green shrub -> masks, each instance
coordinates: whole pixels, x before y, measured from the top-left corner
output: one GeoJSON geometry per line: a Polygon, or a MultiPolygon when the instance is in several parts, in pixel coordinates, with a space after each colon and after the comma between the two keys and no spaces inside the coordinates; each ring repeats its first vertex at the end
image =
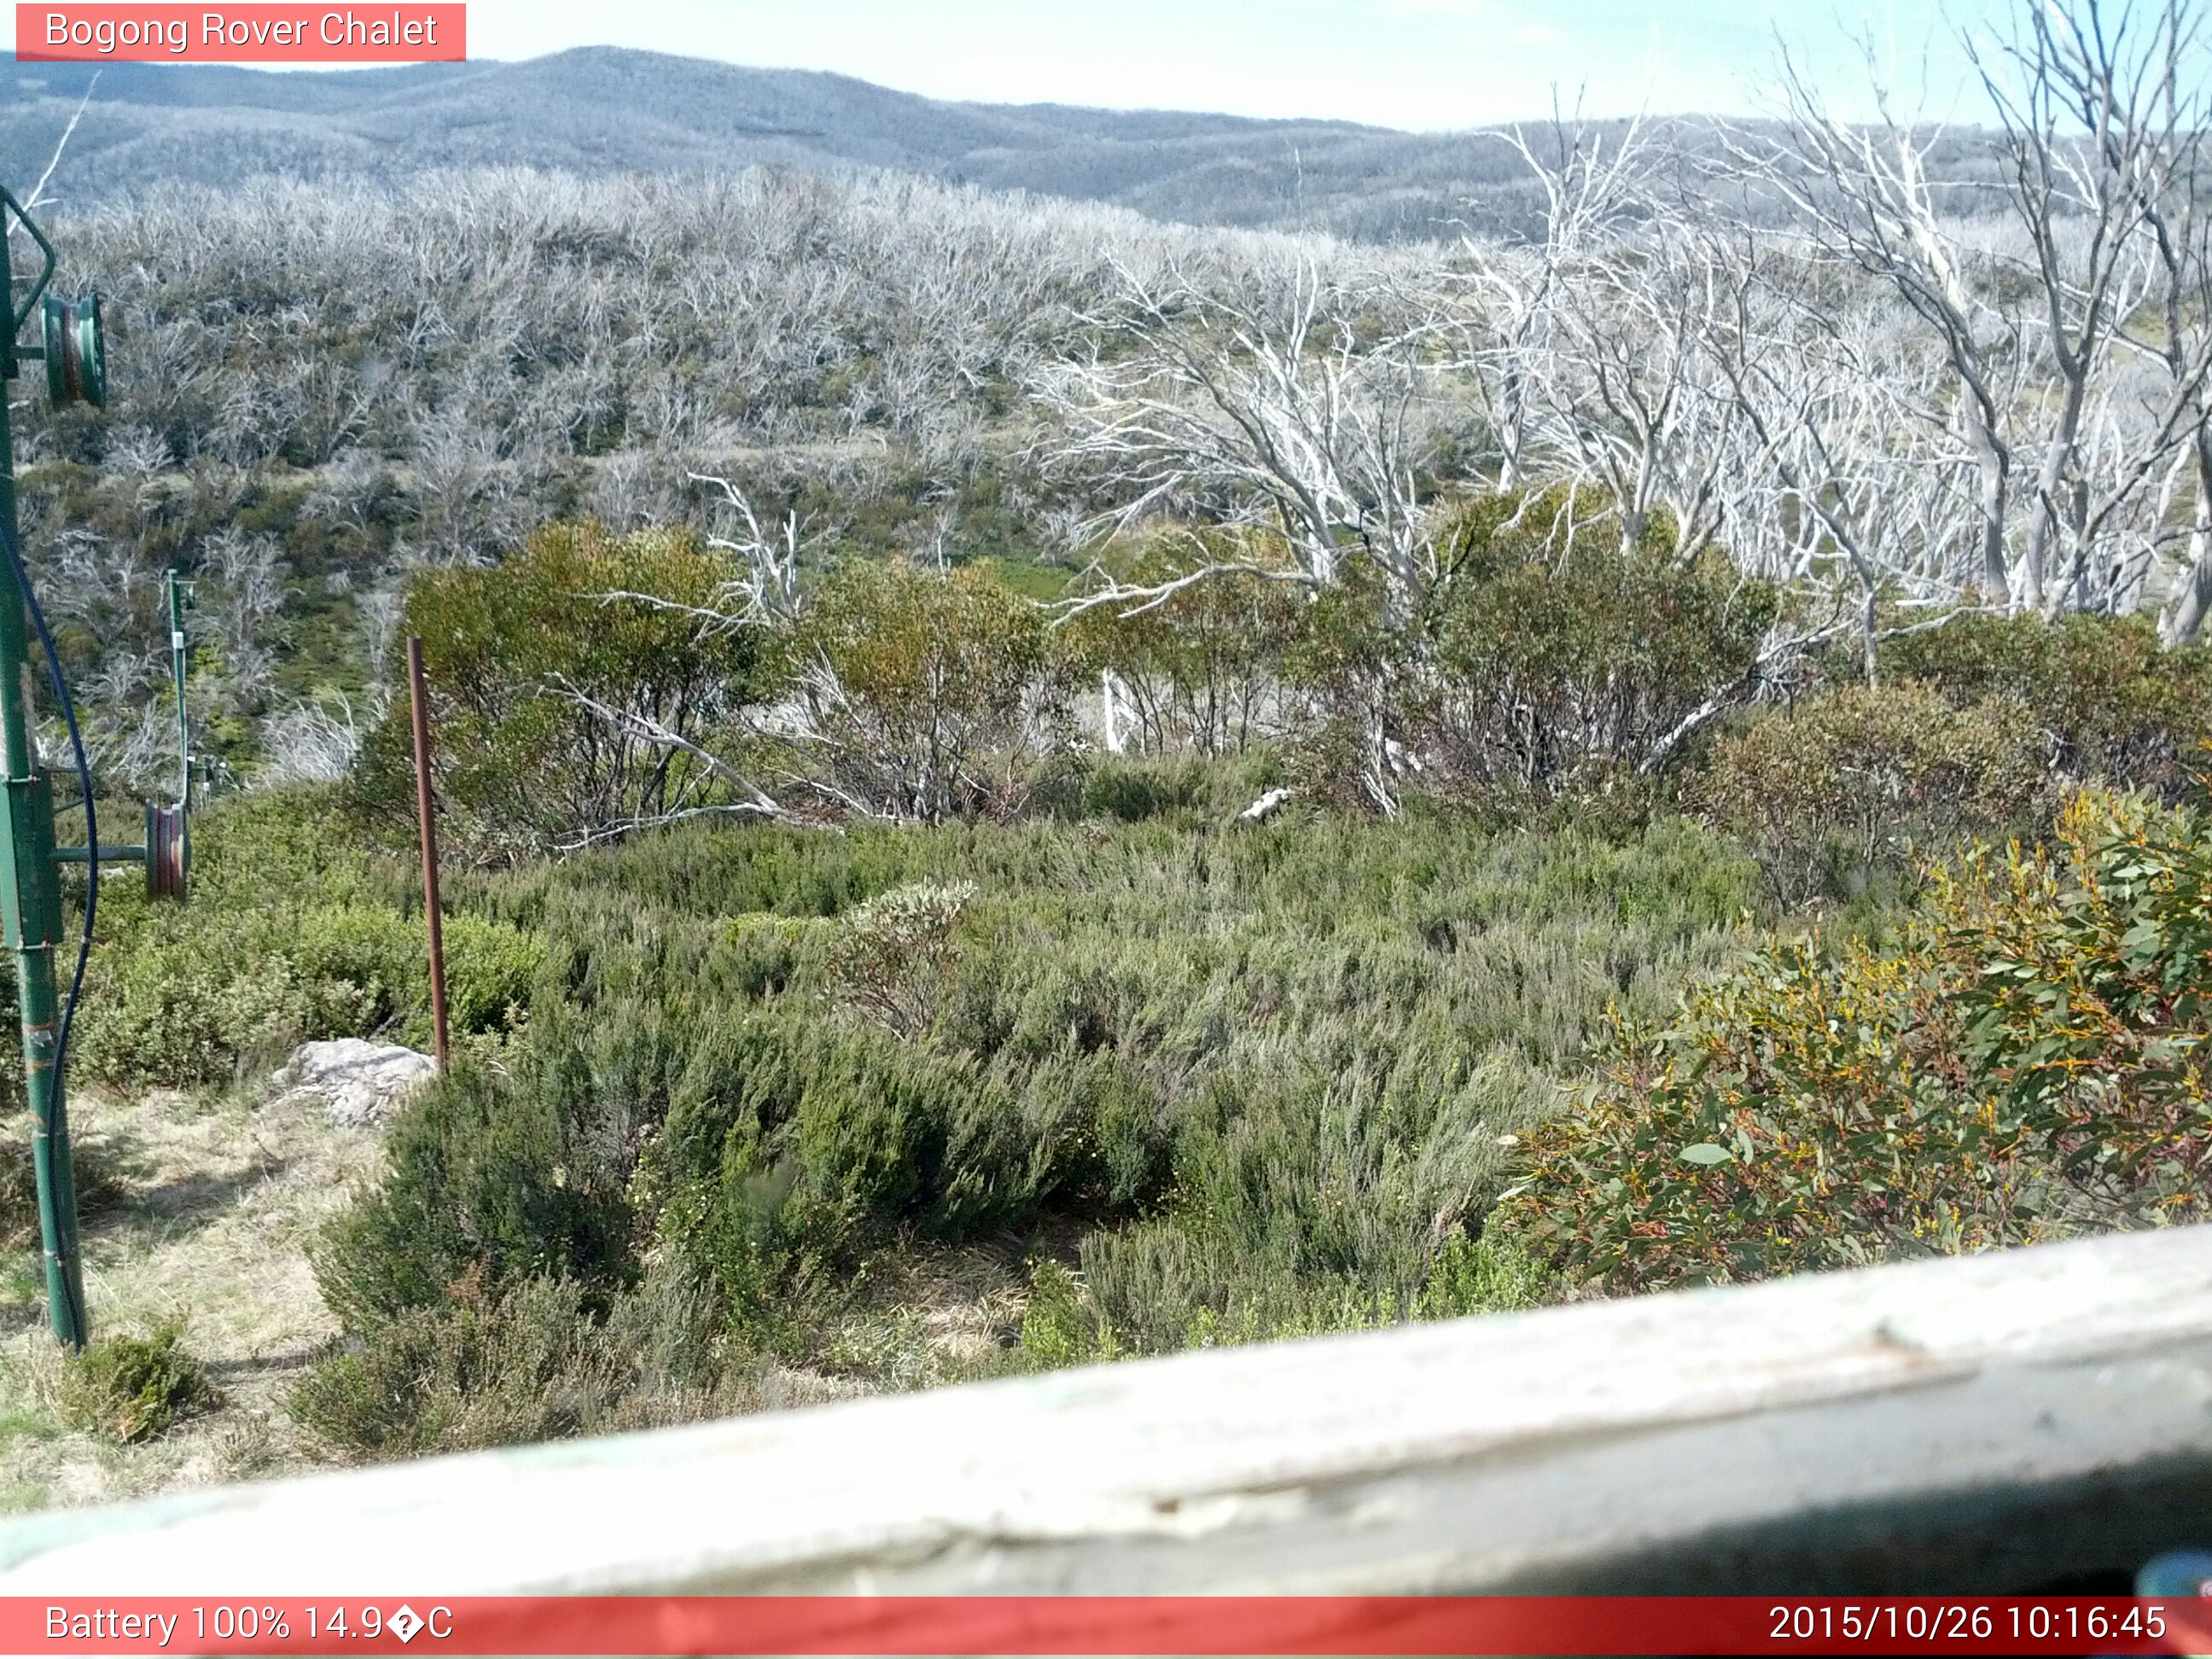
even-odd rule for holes
{"type": "MultiPolygon", "coordinates": [[[[410,914],[404,882],[379,883],[350,827],[322,795],[306,793],[234,798],[195,818],[195,887],[185,904],[149,902],[125,884],[108,884],[74,1052],[85,1073],[121,1087],[220,1085],[273,1063],[301,1042],[343,1036],[386,1036],[427,1047],[429,1031],[428,952],[418,902],[410,914]]],[[[448,1007],[454,1030],[464,1035],[507,1033],[525,1018],[543,953],[542,939],[507,922],[461,913],[446,920],[448,1007]]]]}
{"type": "Polygon", "coordinates": [[[2045,763],[2063,775],[2157,791],[2172,798],[2186,789],[2193,769],[2192,751],[2212,731],[2212,647],[2166,649],[2159,642],[2155,617],[2074,615],[2052,623],[2030,614],[2001,617],[1966,612],[1937,627],[1901,635],[1883,647],[1886,672],[1925,682],[1960,708],[1991,701],[2011,703],[2015,721],[2043,739],[2045,763]]]}
{"type": "MultiPolygon", "coordinates": [[[[728,570],[693,532],[653,529],[618,536],[587,523],[547,525],[494,568],[419,570],[408,586],[403,631],[421,635],[435,725],[444,847],[459,860],[502,860],[715,797],[715,774],[693,753],[643,735],[655,728],[695,742],[769,684],[764,629],[702,622],[698,612],[716,606],[728,570]]],[[[394,827],[410,821],[415,804],[409,696],[403,680],[364,748],[354,785],[358,800],[374,815],[394,827]]]]}
{"type": "MultiPolygon", "coordinates": [[[[240,907],[211,899],[197,907],[143,915],[135,928],[95,955],[99,972],[88,988],[77,1055],[90,1073],[122,1086],[216,1085],[271,1064],[301,1042],[343,1036],[402,1036],[425,1044],[429,1030],[427,950],[420,919],[365,905],[240,907]]],[[[449,1014],[454,1030],[465,1034],[508,1030],[525,1012],[542,946],[527,934],[502,924],[457,915],[447,927],[449,1014]]]]}
{"type": "Polygon", "coordinates": [[[1844,897],[1863,890],[1880,873],[1895,875],[1954,848],[1967,836],[2034,831],[2049,813],[2050,793],[2036,734],[2010,702],[1985,702],[1956,708],[1932,687],[1907,683],[1877,688],[1847,685],[1760,717],[1717,743],[1705,769],[1684,785],[1685,801],[1754,848],[1773,899],[1788,907],[1820,894],[1844,897]]]}
{"type": "MultiPolygon", "coordinates": [[[[578,1109],[577,1094],[590,1088],[591,1052],[561,1056],[554,1039],[525,1053],[512,1078],[460,1069],[425,1091],[396,1120],[387,1139],[388,1176],[377,1193],[338,1216],[312,1252],[325,1300],[349,1327],[359,1329],[447,1301],[451,1287],[473,1275],[497,1292],[518,1280],[544,1275],[571,1279],[599,1297],[634,1279],[633,1218],[624,1194],[637,1144],[617,1122],[615,1109],[590,1114],[578,1109]]],[[[610,1033],[598,1050],[623,1039],[610,1033]]]]}
{"type": "Polygon", "coordinates": [[[94,1342],[67,1363],[61,1392],[65,1414],[75,1426],[94,1431],[124,1443],[158,1437],[180,1419],[221,1403],[198,1362],[181,1346],[182,1325],[170,1321],[143,1337],[115,1336],[94,1342]]]}
{"type": "Polygon", "coordinates": [[[952,958],[952,935],[963,911],[978,891],[971,883],[941,884],[921,882],[865,901],[843,917],[831,949],[828,971],[836,996],[896,1033],[911,1036],[929,1027],[952,958]]]}
{"type": "Polygon", "coordinates": [[[1395,810],[1401,799],[1429,795],[1516,823],[1559,799],[1600,800],[1633,826],[1650,804],[1645,779],[1689,750],[1710,716],[1756,690],[1761,648],[1783,603],[1777,588],[1743,576],[1721,550],[1680,550],[1666,515],[1653,515],[1632,546],[1623,547],[1618,515],[1600,491],[1561,488],[1488,494],[1462,503],[1438,525],[1436,579],[1413,604],[1362,560],[1304,607],[1284,666],[1310,714],[1297,732],[1295,769],[1306,794],[1342,805],[1395,810]]]}
{"type": "Polygon", "coordinates": [[[1018,1336],[1019,1348],[1037,1365],[1060,1367],[1111,1358],[1112,1332],[1102,1326],[1088,1306],[1077,1277],[1061,1264],[1045,1258],[1030,1264],[1030,1290],[1018,1336]]]}
{"type": "Polygon", "coordinates": [[[1066,738],[1069,661],[1037,607],[988,571],[971,565],[938,574],[902,561],[854,560],[837,567],[790,632],[787,647],[793,674],[787,689],[805,707],[811,738],[789,744],[787,763],[815,798],[842,809],[900,820],[936,822],[951,817],[1010,817],[1025,805],[1037,772],[1066,738]]]}
{"type": "MultiPolygon", "coordinates": [[[[1117,728],[1135,750],[1152,756],[1188,750],[1210,755],[1243,752],[1277,724],[1281,662],[1299,628],[1304,592],[1287,579],[1294,564],[1279,533],[1268,530],[1180,527],[1149,537],[1135,548],[1110,550],[1104,561],[1117,580],[1133,587],[1162,587],[1207,566],[1231,566],[1235,571],[1171,591],[1158,603],[1094,606],[1074,616],[1065,626],[1066,643],[1076,663],[1090,677],[1109,672],[1116,680],[1117,728]]],[[[1115,817],[1134,817],[1152,814],[1108,809],[1115,817]]]]}
{"type": "MultiPolygon", "coordinates": [[[[1135,1352],[1502,1304],[1455,1243],[1508,1182],[1509,1136],[1553,1109],[1548,1072],[1577,1064],[1615,1002],[1645,1016],[1665,1007],[1682,972],[1727,958],[1755,875],[1747,861],[1680,819],[1629,835],[1493,835],[1461,817],[1421,813],[1391,825],[1316,812],[1275,825],[957,823],[916,829],[682,828],[563,863],[457,883],[469,907],[543,941],[529,1017],[501,1063],[428,1090],[393,1124],[385,1187],[352,1208],[316,1255],[327,1300],[363,1340],[425,1309],[443,1317],[468,1285],[496,1299],[530,1280],[566,1280],[593,1316],[620,1305],[656,1259],[680,1264],[712,1292],[717,1324],[743,1346],[825,1366],[879,1255],[1014,1249],[1079,1262],[1083,1352],[1135,1352]],[[972,886],[950,929],[941,904],[879,974],[899,989],[897,1024],[862,1009],[852,975],[866,921],[962,883],[972,886]]],[[[1039,1289],[1031,1350],[1051,1345],[1050,1297],[1039,1289]]],[[[1235,768],[1207,787],[1233,794],[1249,781],[1235,768]]]]}
{"type": "Polygon", "coordinates": [[[40,1223],[29,1122],[10,1120],[0,1124],[0,1250],[11,1251],[24,1248],[38,1240],[40,1223]]]}
{"type": "Polygon", "coordinates": [[[1672,1029],[1626,1028],[1606,1077],[1583,1109],[1526,1135],[1527,1172],[1496,1221],[1575,1280],[1621,1291],[1854,1265],[1893,1255],[2003,1245],[2084,1228],[2134,1225],[2201,1214],[2212,1146],[2212,818],[2198,809],[2162,810],[2132,799],[2087,794],[2068,805],[2049,851],[1975,855],[1938,881],[1896,944],[1789,945],[1754,956],[1741,970],[1696,989],[1672,1029]]]}
{"type": "Polygon", "coordinates": [[[1534,496],[1514,492],[1484,496],[1465,505],[1438,541],[1443,574],[1418,622],[1428,675],[1407,714],[1422,755],[1451,787],[1504,800],[1547,800],[1569,791],[1589,792],[1665,758],[1679,729],[1710,699],[1747,696],[1766,630],[1777,616],[1780,597],[1768,584],[1747,580],[1720,550],[1680,550],[1665,516],[1654,516],[1634,548],[1622,548],[1617,526],[1588,492],[1555,489],[1534,496]]]}
{"type": "Polygon", "coordinates": [[[1549,1276],[1541,1266],[1510,1241],[1471,1235],[1462,1231],[1453,1235],[1436,1253],[1416,1306],[1417,1316],[1425,1319],[1446,1319],[1531,1308],[1540,1303],[1549,1286],[1549,1276]]]}
{"type": "Polygon", "coordinates": [[[89,1073],[124,1086],[153,1084],[187,1085],[229,1082],[248,1060],[269,1060],[295,1043],[309,1024],[307,994],[286,961],[246,959],[234,942],[219,956],[210,957],[196,937],[179,937],[169,941],[142,943],[121,960],[106,963],[81,1025],[77,1058],[89,1073]]]}
{"type": "Polygon", "coordinates": [[[1110,759],[1093,765],[1085,775],[1077,805],[1079,817],[1133,823],[1200,807],[1207,799],[1208,769],[1187,763],[1133,763],[1110,759]]]}
{"type": "Polygon", "coordinates": [[[744,1017],[704,1036],[673,1091],[665,1130],[652,1145],[647,1182],[669,1196],[659,1219],[663,1238],[709,1270],[738,1322],[773,1331],[787,1294],[824,1287],[896,1235],[956,1243],[1033,1223],[1047,1202],[1110,1187],[1115,1115],[1129,1104],[1106,1061],[1040,1067],[1026,1079],[1007,1066],[902,1042],[882,1028],[852,1024],[802,1007],[744,1017]]]}
{"type": "Polygon", "coordinates": [[[699,1419],[734,1403],[720,1395],[705,1304],[681,1286],[663,1282],[595,1312],[591,1297],[567,1280],[531,1278],[494,1297],[466,1287],[449,1304],[410,1310],[316,1362],[294,1389],[288,1403],[295,1419],[336,1451],[374,1459],[393,1458],[619,1431],[699,1419]]]}
{"type": "MultiPolygon", "coordinates": [[[[545,953],[544,941],[535,934],[505,923],[465,914],[445,915],[442,927],[449,1024],[459,1034],[496,1034],[517,1030],[526,1018],[545,953]]],[[[428,1038],[427,943],[419,917],[410,917],[406,924],[407,944],[413,955],[424,963],[420,973],[409,975],[410,1006],[416,1010],[414,1047],[425,1047],[428,1038]],[[422,988],[416,1000],[414,984],[420,980],[422,988]]]]}

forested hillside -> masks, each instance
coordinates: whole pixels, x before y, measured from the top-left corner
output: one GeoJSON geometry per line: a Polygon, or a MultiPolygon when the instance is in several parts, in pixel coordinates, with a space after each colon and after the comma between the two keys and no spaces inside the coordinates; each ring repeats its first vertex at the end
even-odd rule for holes
{"type": "Polygon", "coordinates": [[[410,741],[393,643],[420,635],[433,689],[459,1063],[389,1127],[381,1175],[313,1245],[325,1335],[282,1410],[314,1456],[385,1455],[569,1433],[1088,1359],[2163,1224],[2203,1212],[2212,866],[2204,743],[2212,728],[2212,244],[2197,13],[2185,6],[2100,36],[2067,9],[2025,8],[1975,144],[1905,126],[1845,129],[1801,85],[1789,123],[1706,131],[1706,169],[1668,134],[1626,125],[1530,131],[1500,146],[1538,215],[1526,234],[1390,241],[1211,228],[884,171],[589,177],[520,168],[164,188],[58,216],[65,283],[109,294],[116,394],[104,414],[21,412],[25,527],[108,792],[164,787],[162,568],[191,576],[195,742],[215,761],[190,904],[105,903],[77,1067],[110,1097],[248,1113],[272,1061],[310,1038],[426,1035],[410,741]]]}

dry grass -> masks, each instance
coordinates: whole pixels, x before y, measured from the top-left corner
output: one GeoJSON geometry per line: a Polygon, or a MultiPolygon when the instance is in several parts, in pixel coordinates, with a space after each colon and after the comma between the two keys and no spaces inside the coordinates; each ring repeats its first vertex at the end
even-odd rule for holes
{"type": "Polygon", "coordinates": [[[378,1143],[371,1132],[335,1128],[314,1099],[238,1096],[203,1102],[164,1091],[128,1101],[84,1096],[74,1108],[79,1137],[120,1181],[120,1199],[83,1221],[88,1309],[94,1335],[146,1332],[172,1316],[184,1322],[185,1341],[222,1395],[222,1405],[146,1444],[125,1447],[64,1425],[57,1396],[63,1361],[47,1333],[34,1252],[0,1257],[0,1502],[8,1510],[93,1503],[167,1489],[284,1472],[318,1460],[283,1409],[289,1382],[337,1327],[323,1306],[305,1250],[320,1225],[378,1166],[378,1143]]]}
{"type": "MultiPolygon", "coordinates": [[[[871,1258],[841,1316],[831,1321],[821,1346],[823,1369],[849,1392],[896,1391],[976,1380],[1000,1374],[1018,1362],[1014,1351],[1030,1292],[1027,1259],[1038,1243],[1012,1239],[951,1248],[909,1239],[871,1258]]],[[[1057,1252],[1073,1259],[1072,1239],[1057,1252]]]]}

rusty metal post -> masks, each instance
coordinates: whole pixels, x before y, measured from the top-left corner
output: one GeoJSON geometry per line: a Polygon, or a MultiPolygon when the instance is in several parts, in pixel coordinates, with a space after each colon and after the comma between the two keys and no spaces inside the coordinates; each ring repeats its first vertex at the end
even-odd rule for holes
{"type": "Polygon", "coordinates": [[[436,1062],[441,1076],[448,1069],[448,1032],[428,708],[421,638],[411,635],[406,641],[429,957],[430,986],[436,1062]]]}

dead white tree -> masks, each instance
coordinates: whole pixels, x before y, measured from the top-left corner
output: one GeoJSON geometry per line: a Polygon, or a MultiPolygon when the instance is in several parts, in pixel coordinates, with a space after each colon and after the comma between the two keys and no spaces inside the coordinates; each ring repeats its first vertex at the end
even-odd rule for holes
{"type": "Polygon", "coordinates": [[[1600,484],[1625,553],[1639,547],[1656,514],[1666,514],[1679,553],[1692,557],[1714,544],[1731,517],[1740,517],[1743,440],[1741,405],[1714,368],[1710,349],[1716,313],[1728,305],[1728,284],[1717,265],[1714,244],[1674,218],[1590,252],[1561,272],[1554,287],[1556,315],[1549,363],[1529,378],[1538,385],[1534,422],[1553,467],[1571,477],[1600,484]]]}
{"type": "MultiPolygon", "coordinates": [[[[257,787],[280,787],[299,783],[335,783],[348,775],[362,744],[364,723],[358,718],[349,699],[340,691],[326,702],[294,703],[263,720],[260,726],[264,763],[253,779],[257,787]]],[[[374,697],[368,726],[382,716],[381,695],[374,697]]]]}
{"type": "Polygon", "coordinates": [[[2205,85],[2206,21],[2201,5],[2173,3],[2158,21],[2147,58],[2154,62],[2153,83],[2142,104],[2156,137],[2144,157],[2141,208],[2143,234],[2150,256],[2154,305],[2119,319],[2117,337],[2138,360],[2155,366],[2165,383],[2156,436],[2172,438],[2173,457],[2161,474],[2150,507],[2143,566],[2163,562],[2178,520],[2185,525],[2179,572],[2161,612],[2161,635],[2169,644],[2195,644],[2212,602],[2212,202],[2207,202],[2205,167],[2212,160],[2212,89],[2205,85]],[[2175,509],[2185,480],[2191,501],[2185,520],[2175,509]]]}
{"type": "Polygon", "coordinates": [[[788,512],[773,532],[767,530],[745,492],[723,476],[689,472],[686,479],[713,490],[725,513],[725,524],[708,538],[709,547],[731,556],[734,571],[715,598],[719,615],[736,625],[775,625],[796,617],[799,607],[798,577],[805,528],[796,511],[788,512]]]}
{"type": "Polygon", "coordinates": [[[1322,588],[1336,582],[1347,557],[1371,558],[1398,601],[1410,605],[1437,574],[1418,481],[1432,456],[1437,428],[1429,397],[1440,313],[1434,296],[1375,272],[1325,272],[1315,258],[1302,256],[1285,267],[1251,272],[1235,283],[1201,281],[1172,261],[1156,276],[1121,270],[1118,304],[1082,318],[1086,349],[1042,368],[1032,386],[1061,431],[1053,460],[1101,477],[1122,501],[1113,520],[1124,526],[1162,509],[1205,508],[1217,520],[1269,522],[1296,554],[1291,568],[1222,562],[1151,587],[1130,587],[1106,575],[1075,607],[1155,603],[1194,583],[1231,573],[1322,588]]]}
{"type": "Polygon", "coordinates": [[[2169,125],[2181,118],[2178,84],[2197,32],[2197,7],[2187,0],[2108,6],[2100,0],[2063,0],[2021,8],[2017,29],[1991,48],[1966,38],[2002,137],[2007,203],[2030,251],[2023,269],[2036,283],[2046,420],[2021,565],[2026,601],[2051,614],[2076,605],[2101,532],[2171,451],[2196,395],[2195,383],[2172,386],[2167,406],[2100,486],[2083,464],[2094,392],[2130,317],[2154,295],[2157,270],[2147,216],[2179,147],[2194,137],[2169,125]]]}
{"type": "Polygon", "coordinates": [[[1780,582],[1849,597],[1866,679],[1877,680],[1886,605],[1945,614],[1971,602],[1980,575],[1980,514],[1972,452],[1932,413],[1948,382],[1948,364],[1905,327],[1891,295],[1853,282],[1850,268],[1811,246],[1791,246],[1778,239],[1743,236],[1711,268],[1726,286],[1729,305],[1716,311],[1707,348],[1758,445],[1745,458],[1753,500],[1736,553],[1747,567],[1780,582]]]}
{"type": "Polygon", "coordinates": [[[1642,122],[1634,122],[1611,144],[1595,127],[1555,112],[1553,122],[1534,132],[1518,126],[1495,137],[1513,148],[1542,193],[1544,232],[1541,242],[1501,246],[1467,237],[1462,248],[1470,272],[1462,305],[1454,308],[1462,357],[1488,414],[1501,489],[1518,489],[1530,477],[1533,415],[1542,405],[1556,356],[1559,323],[1568,311],[1571,274],[1587,268],[1624,220],[1638,214],[1650,192],[1650,167],[1642,122]]]}
{"type": "Polygon", "coordinates": [[[102,71],[95,70],[88,82],[84,93],[67,121],[46,167],[23,201],[24,210],[31,211],[52,201],[48,190],[72,137],[76,132],[92,100],[102,71]]]}
{"type": "Polygon", "coordinates": [[[1835,114],[1785,48],[1781,54],[1785,118],[1778,138],[1765,131],[1726,134],[1729,161],[1755,175],[1791,207],[1820,246],[1891,289],[1940,349],[1950,372],[1950,393],[1928,406],[1963,439],[1974,459],[1978,526],[1978,584],[1985,598],[2002,605],[2014,599],[2008,538],[2014,503],[2013,423],[2026,349],[2023,301],[1998,281],[1985,240],[1973,237],[1958,218],[1961,196],[1931,173],[1931,161],[1949,143],[1944,127],[1900,120],[1878,73],[1870,43],[1864,52],[1880,118],[1869,125],[1850,123],[1835,114]]]}

